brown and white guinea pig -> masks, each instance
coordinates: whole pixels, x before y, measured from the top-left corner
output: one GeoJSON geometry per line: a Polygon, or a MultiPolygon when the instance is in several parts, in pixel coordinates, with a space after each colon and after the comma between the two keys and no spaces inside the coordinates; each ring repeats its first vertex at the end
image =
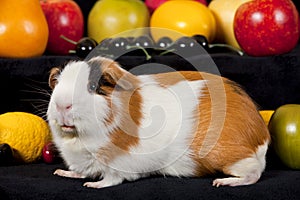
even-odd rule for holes
{"type": "Polygon", "coordinates": [[[268,130],[259,114],[255,105],[246,93],[235,83],[219,76],[206,73],[186,71],[154,74],[137,76],[121,68],[118,63],[104,57],[96,57],[86,61],[77,61],[69,62],[63,70],[52,68],[49,80],[50,86],[53,90],[47,113],[54,140],[69,171],[58,169],[53,173],[61,176],[77,178],[97,178],[96,182],[86,182],[83,186],[99,188],[121,184],[125,179],[130,181],[153,174],[183,177],[197,177],[211,175],[219,172],[229,175],[212,181],[214,186],[228,185],[233,186],[253,184],[258,181],[265,167],[265,157],[270,139],[268,130]]]}

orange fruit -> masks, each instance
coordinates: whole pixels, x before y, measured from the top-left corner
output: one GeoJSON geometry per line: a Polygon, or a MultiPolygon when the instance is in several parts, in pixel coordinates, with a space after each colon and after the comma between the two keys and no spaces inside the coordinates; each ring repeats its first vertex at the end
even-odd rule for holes
{"type": "Polygon", "coordinates": [[[0,13],[0,57],[21,58],[31,57],[35,56],[39,56],[43,54],[46,48],[47,43],[48,39],[48,25],[45,17],[40,5],[39,1],[35,0],[1,0],[0,13]]]}
{"type": "Polygon", "coordinates": [[[263,110],[259,111],[259,112],[263,119],[266,125],[268,125],[271,118],[274,112],[274,110],[263,110]]]}
{"type": "MultiPolygon", "coordinates": [[[[197,34],[204,35],[210,42],[214,40],[216,33],[216,22],[212,13],[208,7],[198,2],[194,1],[167,1],[157,8],[152,15],[150,21],[150,26],[155,31],[151,31],[151,34],[155,41],[164,36],[166,32],[164,31],[161,32],[154,28],[160,28],[172,30],[175,32],[178,32],[186,36],[192,36],[197,34]]],[[[179,34],[172,35],[166,35],[174,40],[179,39],[175,36],[179,34]]]]}
{"type": "Polygon", "coordinates": [[[18,161],[28,163],[33,162],[39,159],[42,155],[42,150],[45,144],[51,140],[50,130],[48,126],[47,122],[40,117],[36,115],[24,112],[9,112],[0,115],[0,143],[6,143],[10,145],[13,149],[14,153],[14,158],[18,161]]]}

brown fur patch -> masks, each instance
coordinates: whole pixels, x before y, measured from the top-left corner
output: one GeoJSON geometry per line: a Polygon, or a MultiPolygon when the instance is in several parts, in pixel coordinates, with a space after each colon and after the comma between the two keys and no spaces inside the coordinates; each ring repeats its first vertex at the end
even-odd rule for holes
{"type": "Polygon", "coordinates": [[[255,153],[258,146],[264,144],[266,140],[270,140],[269,132],[258,112],[255,105],[246,93],[235,83],[226,79],[207,74],[203,74],[207,80],[208,78],[207,87],[202,91],[203,95],[199,99],[200,102],[199,109],[194,115],[199,118],[199,123],[191,145],[193,153],[192,157],[198,164],[198,168],[195,173],[200,176],[218,171],[226,173],[230,173],[227,167],[240,160],[248,157],[255,153]]]}
{"type": "Polygon", "coordinates": [[[166,73],[156,74],[154,78],[162,87],[168,87],[174,85],[179,82],[182,81],[186,80],[187,81],[202,80],[203,78],[201,74],[202,73],[190,71],[177,71],[179,72],[174,72],[166,73]]]}

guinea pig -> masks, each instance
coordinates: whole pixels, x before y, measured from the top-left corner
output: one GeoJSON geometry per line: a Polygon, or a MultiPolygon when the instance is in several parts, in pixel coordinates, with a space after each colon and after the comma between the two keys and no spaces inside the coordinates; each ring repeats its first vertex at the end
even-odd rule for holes
{"type": "Polygon", "coordinates": [[[221,76],[197,71],[177,71],[153,74],[135,75],[124,69],[116,62],[107,58],[95,57],[87,61],[71,61],[63,69],[53,68],[50,73],[49,84],[53,90],[47,112],[47,119],[53,135],[53,140],[61,155],[68,170],[58,169],[53,174],[66,177],[79,178],[90,178],[95,181],[85,182],[84,186],[95,188],[100,188],[120,184],[125,180],[132,181],[155,174],[167,176],[190,177],[214,176],[221,173],[225,175],[213,181],[212,186],[234,186],[254,184],[259,180],[266,164],[266,153],[271,139],[267,128],[257,109],[256,105],[238,84],[221,76]]]}

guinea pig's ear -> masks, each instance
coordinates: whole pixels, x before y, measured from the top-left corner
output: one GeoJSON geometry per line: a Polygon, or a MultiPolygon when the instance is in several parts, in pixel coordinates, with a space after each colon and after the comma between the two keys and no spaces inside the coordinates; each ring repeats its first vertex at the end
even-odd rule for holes
{"type": "Polygon", "coordinates": [[[138,85],[138,80],[136,76],[125,70],[120,67],[117,62],[112,62],[109,66],[105,67],[102,73],[102,76],[105,77],[106,81],[107,81],[112,85],[116,86],[125,90],[131,90],[137,87],[138,85]]]}
{"type": "Polygon", "coordinates": [[[49,85],[52,90],[54,89],[58,81],[57,79],[61,71],[61,69],[57,67],[55,67],[51,69],[48,82],[49,85]]]}

